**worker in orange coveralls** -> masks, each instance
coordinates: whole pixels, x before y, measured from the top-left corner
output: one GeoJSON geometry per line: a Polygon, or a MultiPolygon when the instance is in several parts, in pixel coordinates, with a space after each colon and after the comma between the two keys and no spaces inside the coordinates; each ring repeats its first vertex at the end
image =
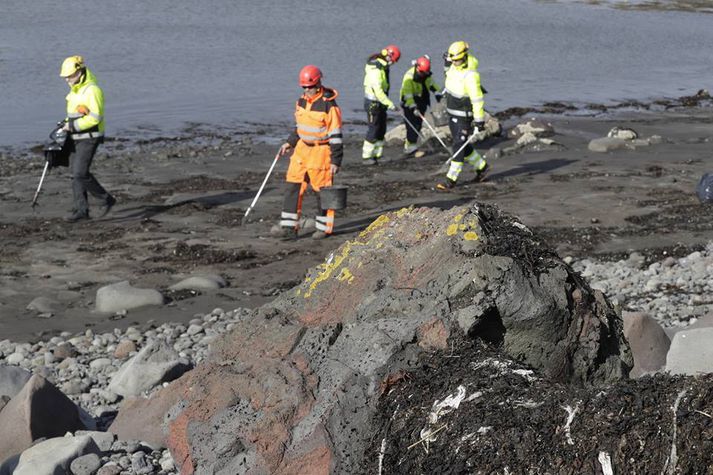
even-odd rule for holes
{"type": "Polygon", "coordinates": [[[287,187],[280,222],[280,236],[287,241],[297,239],[303,196],[309,184],[317,195],[318,213],[315,220],[316,231],[312,235],[312,239],[324,239],[333,233],[335,211],[321,208],[319,196],[320,189],[332,185],[334,175],[338,173],[343,156],[343,143],[341,111],[335,100],[338,96],[338,91],[322,86],[322,72],[315,65],[309,65],[302,68],[299,74],[299,84],[304,90],[302,97],[297,101],[295,110],[296,126],[287,141],[280,149],[280,156],[294,149],[286,175],[287,187]]]}

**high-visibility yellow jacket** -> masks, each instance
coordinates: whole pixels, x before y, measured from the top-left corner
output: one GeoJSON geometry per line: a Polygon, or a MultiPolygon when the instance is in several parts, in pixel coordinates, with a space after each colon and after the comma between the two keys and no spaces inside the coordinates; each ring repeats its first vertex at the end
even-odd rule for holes
{"type": "Polygon", "coordinates": [[[388,97],[390,85],[389,78],[389,66],[386,60],[377,56],[370,58],[365,67],[364,86],[364,90],[365,98],[370,100],[379,102],[388,108],[392,108],[394,104],[388,97]]]}
{"type": "Polygon", "coordinates": [[[416,65],[407,70],[403,77],[400,93],[401,101],[405,107],[414,107],[418,101],[419,103],[427,102],[429,91],[436,92],[441,89],[432,78],[432,74],[424,75],[416,74],[416,65]]]}
{"type": "Polygon", "coordinates": [[[103,136],[105,127],[104,116],[104,98],[102,89],[98,86],[95,75],[87,68],[81,82],[71,87],[69,94],[66,96],[67,106],[67,119],[71,129],[73,139],[83,139],[103,136]]]}
{"type": "Polygon", "coordinates": [[[478,60],[469,53],[466,60],[463,64],[457,67],[451,63],[445,74],[445,87],[447,98],[446,106],[448,113],[455,116],[466,117],[472,117],[475,122],[484,121],[484,103],[480,80],[480,76],[477,70],[478,64],[478,60]]]}

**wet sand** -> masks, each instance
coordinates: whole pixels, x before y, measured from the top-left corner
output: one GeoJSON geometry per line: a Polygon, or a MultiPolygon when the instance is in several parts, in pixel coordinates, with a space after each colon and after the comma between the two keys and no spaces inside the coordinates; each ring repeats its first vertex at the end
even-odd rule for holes
{"type": "MultiPolygon", "coordinates": [[[[433,189],[444,174],[437,172],[448,156],[435,145],[426,157],[402,159],[399,145],[387,147],[382,165],[368,168],[360,164],[360,137],[352,136],[346,143],[344,166],[336,181],[349,186],[348,208],[337,214],[336,235],[318,242],[306,235],[294,242],[282,242],[268,233],[279,217],[286,159],[282,160],[246,225],[239,224],[275,154],[277,146],[254,142],[250,135],[221,136],[199,135],[188,141],[164,140],[131,146],[116,142],[108,144],[92,168],[96,176],[119,200],[109,216],[72,225],[62,221],[71,206],[71,183],[66,169],[51,172],[36,210],[29,207],[43,164],[39,155],[32,163],[4,158],[0,175],[0,339],[31,340],[65,331],[102,330],[170,321],[189,321],[197,313],[260,305],[301,280],[307,268],[320,263],[329,252],[367,226],[382,212],[406,206],[449,207],[475,199],[495,204],[520,217],[525,224],[548,237],[561,256],[617,259],[637,250],[653,261],[669,255],[684,255],[703,246],[713,237],[712,207],[699,205],[694,189],[701,175],[712,169],[713,112],[710,108],[689,107],[655,112],[643,110],[585,117],[555,115],[543,117],[554,125],[558,146],[539,151],[525,149],[493,159],[487,182],[473,183],[473,173],[465,170],[459,187],[449,194],[433,189]],[[103,285],[128,279],[135,287],[161,289],[169,304],[128,311],[127,315],[107,315],[94,312],[95,291],[103,285]],[[604,136],[614,126],[632,128],[644,137],[661,135],[663,143],[635,149],[598,153],[587,150],[589,140],[604,136]],[[217,291],[168,291],[168,287],[189,275],[220,274],[230,285],[217,291]],[[47,297],[55,302],[51,318],[40,318],[26,307],[36,297],[47,297]]],[[[481,150],[506,148],[514,143],[505,136],[481,143],[481,150]]],[[[306,196],[304,211],[308,218],[314,214],[314,197],[306,196]]],[[[506,129],[525,119],[514,115],[503,122],[506,129]]]]}

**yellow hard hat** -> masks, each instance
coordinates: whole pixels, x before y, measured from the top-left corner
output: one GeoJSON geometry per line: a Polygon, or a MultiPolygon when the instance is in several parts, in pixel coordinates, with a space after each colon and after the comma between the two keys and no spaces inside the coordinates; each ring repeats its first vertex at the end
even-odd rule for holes
{"type": "Polygon", "coordinates": [[[468,43],[464,41],[456,41],[449,46],[448,51],[448,59],[452,61],[455,60],[459,60],[465,57],[468,51],[469,47],[468,43]]]}
{"type": "Polygon", "coordinates": [[[64,60],[62,64],[60,73],[60,77],[69,77],[77,71],[81,69],[85,68],[84,61],[83,57],[78,55],[68,57],[64,60]]]}

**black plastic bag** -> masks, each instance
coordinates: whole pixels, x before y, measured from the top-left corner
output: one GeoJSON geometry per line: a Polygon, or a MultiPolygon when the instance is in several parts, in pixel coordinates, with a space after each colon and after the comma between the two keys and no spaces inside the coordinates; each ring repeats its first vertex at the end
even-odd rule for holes
{"type": "Polygon", "coordinates": [[[707,173],[702,176],[699,182],[696,189],[698,197],[701,203],[713,203],[713,173],[707,173]]]}

